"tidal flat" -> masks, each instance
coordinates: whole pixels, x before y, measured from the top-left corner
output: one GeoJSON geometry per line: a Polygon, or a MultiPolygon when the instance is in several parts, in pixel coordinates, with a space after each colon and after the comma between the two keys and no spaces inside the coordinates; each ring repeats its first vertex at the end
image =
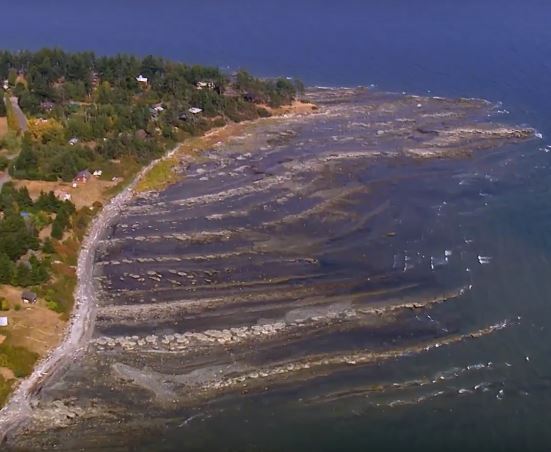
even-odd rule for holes
{"type": "MultiPolygon", "coordinates": [[[[533,128],[509,124],[494,104],[478,99],[451,99],[385,93],[359,88],[355,89],[312,89],[307,96],[320,107],[315,114],[271,119],[245,127],[239,136],[230,137],[192,158],[181,159],[176,167],[180,180],[163,191],[140,193],[120,211],[97,244],[93,276],[97,303],[94,333],[83,356],[69,365],[65,373],[44,386],[33,402],[32,420],[20,434],[9,439],[11,448],[24,450],[57,447],[63,450],[100,448],[150,450],[154,436],[174,436],[181,428],[197,428],[192,436],[200,437],[211,419],[238,406],[250,415],[267,409],[317,419],[319,407],[332,404],[332,414],[368,398],[373,407],[418,402],[448,394],[442,382],[493,367],[486,364],[474,368],[441,369],[438,363],[440,353],[462,353],[474,344],[515,326],[519,319],[496,312],[475,318],[467,313],[473,308],[472,269],[491,264],[491,258],[470,235],[469,222],[479,206],[487,178],[475,156],[514,147],[521,142],[537,139],[533,128]],[[402,361],[419,362],[417,377],[411,378],[398,367],[402,361]],[[470,190],[477,203],[458,196],[459,191],[470,190]],[[195,418],[201,419],[201,427],[192,427],[195,418]]],[[[492,177],[507,177],[509,169],[503,164],[492,177]]],[[[200,441],[191,439],[188,448],[200,447],[200,441]]]]}

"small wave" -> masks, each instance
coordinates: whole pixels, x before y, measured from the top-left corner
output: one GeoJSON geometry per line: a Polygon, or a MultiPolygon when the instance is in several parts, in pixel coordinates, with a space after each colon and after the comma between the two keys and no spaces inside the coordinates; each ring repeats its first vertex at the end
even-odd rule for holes
{"type": "Polygon", "coordinates": [[[445,256],[441,256],[435,257],[436,256],[431,256],[430,260],[430,264],[431,270],[435,270],[435,268],[447,265],[448,263],[448,258],[445,254],[445,256]]]}
{"type": "Polygon", "coordinates": [[[467,370],[478,370],[486,367],[487,365],[483,363],[479,363],[475,364],[469,365],[467,367],[467,370]]]}
{"type": "Polygon", "coordinates": [[[473,390],[465,388],[461,388],[458,390],[458,394],[473,394],[473,390]]]}
{"type": "Polygon", "coordinates": [[[475,385],[474,388],[475,391],[479,391],[486,392],[490,390],[491,383],[487,382],[482,382],[475,385]]]}
{"type": "Polygon", "coordinates": [[[192,421],[195,419],[203,417],[205,415],[202,413],[198,413],[196,414],[191,416],[187,418],[181,423],[177,426],[180,427],[182,427],[187,425],[192,421]]]}
{"type": "Polygon", "coordinates": [[[492,260],[492,257],[490,256],[484,256],[478,255],[477,258],[478,258],[478,262],[482,265],[486,264],[490,264],[492,260]]]}

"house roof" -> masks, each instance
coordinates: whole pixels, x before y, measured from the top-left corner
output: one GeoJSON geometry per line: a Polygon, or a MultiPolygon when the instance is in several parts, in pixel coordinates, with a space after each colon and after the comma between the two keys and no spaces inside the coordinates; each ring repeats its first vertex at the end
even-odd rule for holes
{"type": "Polygon", "coordinates": [[[76,178],[82,178],[80,177],[90,178],[91,176],[90,170],[86,169],[85,170],[79,171],[75,177],[76,178]]]}
{"type": "Polygon", "coordinates": [[[23,299],[32,300],[36,300],[37,296],[37,294],[31,291],[28,291],[26,290],[22,292],[21,297],[23,299]]]}

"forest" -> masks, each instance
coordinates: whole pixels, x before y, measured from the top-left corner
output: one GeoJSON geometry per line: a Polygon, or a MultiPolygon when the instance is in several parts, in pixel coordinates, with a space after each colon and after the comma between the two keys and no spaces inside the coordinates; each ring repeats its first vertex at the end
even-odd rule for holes
{"type": "Polygon", "coordinates": [[[100,167],[110,160],[129,157],[142,164],[161,155],[169,145],[231,121],[237,122],[271,115],[267,108],[275,108],[291,102],[305,90],[300,81],[283,78],[266,80],[258,79],[243,71],[227,75],[216,68],[184,64],[152,56],[141,58],[129,55],[106,56],[99,57],[89,52],[71,54],[57,49],[44,49],[37,52],[0,52],[0,78],[6,80],[7,95],[17,97],[21,108],[27,117],[33,118],[29,123],[29,131],[21,138],[21,153],[8,168],[14,178],[70,181],[75,173],[92,165],[100,167]]]}
{"type": "Polygon", "coordinates": [[[10,156],[0,155],[0,170],[7,170],[14,181],[3,184],[0,193],[0,283],[23,287],[32,287],[44,297],[52,309],[66,313],[70,311],[75,277],[72,269],[78,250],[78,245],[92,216],[102,205],[77,210],[71,201],[61,201],[54,192],[43,192],[33,202],[26,187],[15,184],[16,180],[57,181],[71,182],[79,171],[92,168],[101,170],[103,180],[120,179],[122,184],[132,176],[126,169],[137,170],[176,143],[227,123],[270,116],[270,110],[292,102],[304,93],[304,86],[300,81],[283,78],[265,80],[256,78],[242,70],[229,75],[216,68],[185,64],[151,56],[142,58],[130,55],[98,56],[90,52],[68,53],[58,49],[43,49],[36,52],[0,52],[0,78],[4,92],[4,102],[0,102],[0,116],[6,115],[9,133],[0,140],[0,147],[11,152],[10,156]],[[22,130],[13,110],[14,97],[26,118],[27,128],[22,130]]]}

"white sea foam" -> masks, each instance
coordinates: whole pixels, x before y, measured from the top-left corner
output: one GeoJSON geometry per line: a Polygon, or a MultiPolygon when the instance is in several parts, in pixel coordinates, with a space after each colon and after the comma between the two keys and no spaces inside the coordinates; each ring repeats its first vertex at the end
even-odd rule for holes
{"type": "Polygon", "coordinates": [[[492,260],[492,257],[490,256],[484,256],[478,255],[477,257],[480,264],[490,264],[492,260]]]}

